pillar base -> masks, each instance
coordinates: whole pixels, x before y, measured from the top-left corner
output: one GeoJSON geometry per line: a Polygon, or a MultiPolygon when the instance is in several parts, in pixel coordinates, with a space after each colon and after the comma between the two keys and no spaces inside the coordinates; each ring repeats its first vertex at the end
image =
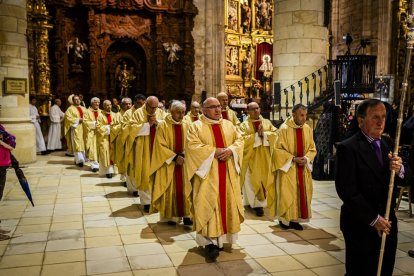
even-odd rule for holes
{"type": "Polygon", "coordinates": [[[34,126],[30,123],[18,122],[19,123],[13,122],[8,123],[4,122],[0,123],[5,127],[6,131],[16,136],[16,149],[11,152],[16,158],[20,164],[32,163],[36,161],[36,134],[34,126]]]}

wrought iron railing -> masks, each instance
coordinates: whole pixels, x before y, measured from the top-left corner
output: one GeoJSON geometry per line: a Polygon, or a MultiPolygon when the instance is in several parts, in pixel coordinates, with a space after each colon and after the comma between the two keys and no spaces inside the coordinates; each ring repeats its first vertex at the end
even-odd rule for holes
{"type": "Polygon", "coordinates": [[[310,113],[334,97],[334,81],[339,79],[340,85],[340,94],[347,98],[356,94],[360,95],[364,93],[373,93],[375,89],[375,68],[376,56],[360,55],[348,55],[344,56],[340,56],[335,60],[329,60],[327,65],[321,67],[303,78],[284,88],[279,93],[280,97],[275,97],[280,101],[275,103],[278,110],[278,117],[274,108],[273,111],[273,119],[281,121],[290,115],[289,111],[295,104],[300,103],[308,106],[308,112],[310,113]]]}

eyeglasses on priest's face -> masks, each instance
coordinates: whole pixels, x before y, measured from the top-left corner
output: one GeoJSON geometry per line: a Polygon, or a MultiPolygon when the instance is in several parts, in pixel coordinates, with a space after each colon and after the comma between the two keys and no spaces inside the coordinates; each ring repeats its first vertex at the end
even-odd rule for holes
{"type": "Polygon", "coordinates": [[[212,109],[221,109],[221,105],[211,105],[213,106],[207,106],[203,108],[212,109]]]}

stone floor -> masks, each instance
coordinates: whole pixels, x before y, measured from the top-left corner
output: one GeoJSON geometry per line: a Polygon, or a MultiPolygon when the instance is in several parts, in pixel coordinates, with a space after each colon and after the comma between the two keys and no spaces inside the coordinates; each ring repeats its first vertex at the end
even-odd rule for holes
{"type": "MultiPolygon", "coordinates": [[[[338,224],[340,201],[336,194],[333,182],[314,182],[313,217],[304,231],[282,231],[272,219],[255,217],[250,211],[246,211],[246,218],[237,244],[221,253],[216,263],[206,263],[202,252],[196,245],[193,232],[188,228],[157,223],[159,215],[144,215],[139,204],[139,199],[130,196],[117,178],[111,180],[100,178],[85,167],[81,169],[74,166],[71,158],[66,157],[61,152],[39,157],[36,163],[28,165],[24,170],[30,184],[36,207],[30,205],[20,187],[13,171],[9,170],[4,199],[0,204],[0,233],[2,238],[12,237],[0,242],[0,275],[60,275],[174,275],[302,275],[344,275],[344,243],[338,224]]],[[[407,216],[407,203],[403,202],[399,213],[399,244],[394,275],[414,275],[414,259],[407,256],[407,249],[414,249],[414,219],[407,216]]]]}

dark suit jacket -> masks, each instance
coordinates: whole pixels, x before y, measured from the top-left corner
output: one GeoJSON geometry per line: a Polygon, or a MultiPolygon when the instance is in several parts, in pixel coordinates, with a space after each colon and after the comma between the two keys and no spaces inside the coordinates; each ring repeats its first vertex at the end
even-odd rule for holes
{"type": "MultiPolygon", "coordinates": [[[[337,150],[337,157],[335,179],[336,188],[339,196],[344,203],[341,209],[341,216],[350,219],[349,223],[361,226],[363,225],[371,227],[369,224],[379,215],[384,216],[388,194],[388,187],[390,176],[388,152],[392,151],[392,146],[385,142],[385,138],[381,140],[381,146],[384,166],[381,166],[378,160],[373,147],[367,140],[360,130],[355,135],[339,144],[337,150]]],[[[395,204],[394,199],[391,208],[390,218],[395,216],[394,210],[395,204]]]]}
{"type": "MultiPolygon", "coordinates": [[[[360,131],[338,145],[337,150],[335,181],[337,192],[343,203],[341,209],[340,226],[345,238],[346,252],[346,275],[376,276],[379,251],[381,240],[375,228],[369,225],[380,215],[384,217],[388,194],[388,187],[390,176],[388,152],[392,151],[392,143],[383,138],[380,142],[383,156],[383,167],[376,156],[374,147],[369,143],[364,135],[360,131]]],[[[398,228],[395,213],[395,196],[393,196],[390,213],[391,229],[386,242],[384,260],[381,275],[392,275],[395,261],[398,228]]]]}

